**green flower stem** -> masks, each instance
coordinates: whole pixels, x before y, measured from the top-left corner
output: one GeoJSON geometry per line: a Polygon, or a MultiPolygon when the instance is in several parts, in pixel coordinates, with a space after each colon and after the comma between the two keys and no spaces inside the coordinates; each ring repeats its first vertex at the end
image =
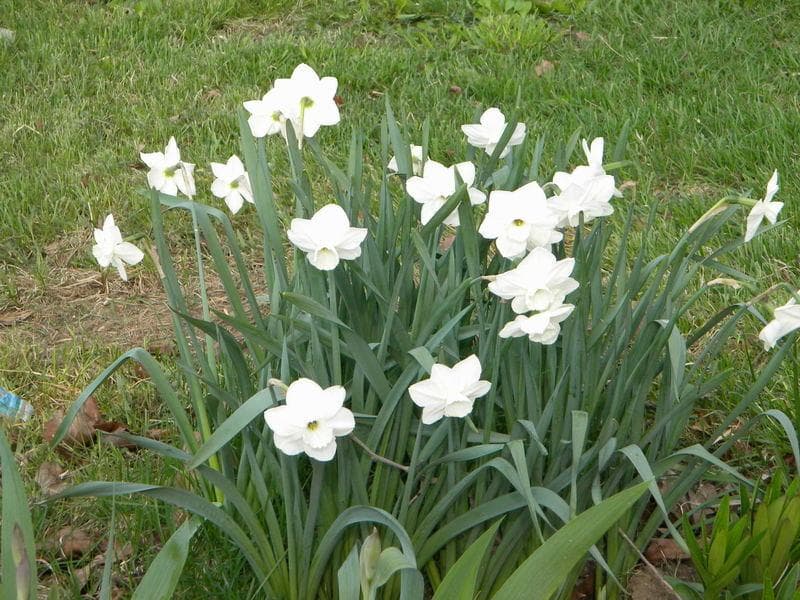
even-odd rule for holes
{"type": "MultiPolygon", "coordinates": [[[[192,222],[195,241],[195,248],[198,270],[199,282],[201,297],[203,319],[210,322],[210,311],[205,280],[204,263],[202,258],[199,227],[194,203],[192,203],[192,222]]],[[[199,394],[196,406],[203,442],[207,441],[212,435],[210,424],[205,404],[202,400],[202,394],[199,394]]],[[[206,358],[211,372],[215,371],[214,342],[210,335],[205,335],[206,347],[206,358]]],[[[220,464],[216,454],[210,457],[209,464],[212,469],[220,471],[220,464]]],[[[216,501],[220,503],[224,502],[224,496],[221,491],[215,487],[215,493],[216,501]]]]}
{"type": "MultiPolygon", "coordinates": [[[[332,323],[330,327],[331,329],[331,341],[332,363],[331,367],[333,384],[338,385],[342,383],[340,342],[338,332],[338,326],[332,323]]],[[[334,271],[328,271],[328,292],[330,303],[331,314],[338,315],[337,305],[336,282],[335,283],[334,271]]]]}
{"type": "Polygon", "coordinates": [[[385,464],[405,472],[409,472],[410,468],[380,455],[374,452],[361,440],[356,436],[351,434],[350,437],[357,445],[361,447],[372,460],[385,464]]]}
{"type": "Polygon", "coordinates": [[[398,519],[403,526],[406,527],[406,519],[410,502],[412,491],[415,483],[417,466],[418,454],[421,446],[423,423],[419,420],[415,441],[405,485],[398,519]]]}

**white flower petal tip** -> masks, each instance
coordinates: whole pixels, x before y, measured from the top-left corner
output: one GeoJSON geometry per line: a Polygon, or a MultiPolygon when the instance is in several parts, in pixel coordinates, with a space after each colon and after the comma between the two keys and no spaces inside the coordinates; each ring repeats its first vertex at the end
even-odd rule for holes
{"type": "Polygon", "coordinates": [[[553,182],[560,190],[559,194],[550,199],[550,205],[559,217],[559,227],[574,227],[579,224],[581,213],[586,224],[596,218],[607,216],[613,213],[613,207],[609,201],[614,197],[622,197],[622,193],[616,186],[614,177],[606,173],[603,166],[604,138],[596,138],[589,144],[584,138],[582,145],[588,164],[576,167],[571,173],[559,172],[554,175],[553,182]]]}
{"type": "MultiPolygon", "coordinates": [[[[410,152],[412,164],[412,174],[416,176],[421,176],[423,169],[423,150],[422,146],[414,145],[410,145],[410,152]]],[[[399,170],[396,157],[392,156],[387,165],[387,170],[393,173],[398,173],[399,170]]]]}
{"type": "MultiPolygon", "coordinates": [[[[462,125],[462,130],[467,137],[467,141],[471,146],[482,149],[491,156],[495,151],[502,136],[508,126],[505,116],[498,108],[493,107],[486,110],[481,116],[477,124],[462,125]]],[[[513,147],[519,145],[523,142],[526,134],[526,127],[524,123],[517,123],[508,142],[499,155],[500,159],[506,157],[513,147]]]]}
{"type": "Polygon", "coordinates": [[[316,460],[324,462],[332,460],[337,449],[336,438],[350,434],[355,426],[354,414],[348,409],[342,406],[347,392],[340,386],[333,386],[323,389],[311,379],[301,378],[291,384],[286,391],[286,404],[268,409],[264,413],[265,422],[273,432],[274,445],[284,454],[295,455],[303,453],[316,460]]]}
{"type": "Polygon", "coordinates": [[[140,263],[144,256],[143,252],[132,243],[123,241],[121,233],[115,223],[113,215],[109,214],[104,221],[102,229],[94,228],[94,234],[95,244],[92,249],[92,253],[99,265],[104,268],[114,265],[123,281],[128,281],[125,265],[134,265],[140,263]]]}
{"type": "Polygon", "coordinates": [[[535,182],[531,182],[514,191],[494,191],[490,193],[488,211],[478,231],[484,238],[496,240],[497,251],[505,258],[516,258],[537,247],[549,248],[551,244],[562,240],[562,234],[557,230],[558,216],[552,209],[541,187],[535,182]]]}
{"type": "Polygon", "coordinates": [[[319,270],[327,271],[335,269],[341,260],[352,260],[358,258],[361,254],[361,244],[367,236],[367,229],[351,227],[345,211],[339,206],[335,204],[329,204],[318,211],[309,219],[293,219],[287,235],[292,244],[305,253],[310,263],[319,270]]]}
{"type": "Polygon", "coordinates": [[[338,85],[336,78],[330,77],[319,77],[311,67],[305,64],[299,64],[294,70],[290,78],[277,79],[273,87],[259,100],[245,102],[244,107],[251,115],[248,121],[252,133],[256,138],[279,133],[285,138],[287,137],[287,123],[291,123],[292,129],[300,142],[305,138],[313,137],[322,126],[333,126],[340,122],[339,108],[335,98],[338,85]]]}
{"type": "Polygon", "coordinates": [[[479,359],[474,354],[457,363],[451,368],[441,364],[434,364],[429,378],[418,382],[409,387],[408,392],[413,402],[423,409],[421,419],[423,424],[432,424],[444,417],[453,417],[462,418],[471,413],[475,399],[485,395],[491,389],[491,383],[480,378],[482,368],[479,359]]]}
{"type": "Polygon", "coordinates": [[[784,305],[774,310],[774,318],[759,332],[759,338],[764,345],[765,350],[769,351],[776,346],[778,340],[787,335],[800,328],[800,304],[799,306],[793,297],[784,305]]]}
{"type": "MultiPolygon", "coordinates": [[[[421,205],[421,224],[426,225],[436,213],[444,206],[447,201],[457,190],[456,170],[461,181],[466,185],[470,204],[475,205],[485,201],[485,194],[473,187],[475,176],[475,166],[469,162],[464,162],[447,167],[433,160],[429,160],[424,163],[421,176],[410,177],[406,182],[406,190],[410,197],[421,205]]],[[[455,227],[460,224],[457,208],[446,217],[443,224],[455,227]]]]}
{"type": "Polygon", "coordinates": [[[230,157],[226,163],[211,163],[211,168],[215,178],[210,189],[214,196],[223,199],[226,204],[233,214],[237,213],[245,202],[254,203],[253,195],[249,177],[241,160],[235,155],[230,157]]]}
{"type": "Polygon", "coordinates": [[[196,193],[195,183],[193,175],[195,166],[194,164],[181,161],[180,152],[174,137],[171,137],[166,146],[164,152],[140,153],[140,159],[150,168],[147,174],[148,186],[164,194],[176,196],[180,192],[191,199],[196,193]]]}
{"type": "Polygon", "coordinates": [[[779,190],[778,177],[778,171],[775,170],[767,185],[765,197],[754,204],[746,219],[746,229],[744,241],[748,242],[754,238],[764,218],[771,224],[775,224],[784,204],[781,202],[776,202],[772,200],[779,190]]]}
{"type": "Polygon", "coordinates": [[[528,315],[519,315],[503,327],[498,335],[503,338],[528,336],[530,341],[544,345],[550,345],[556,342],[560,333],[560,324],[574,311],[574,305],[567,304],[552,307],[548,310],[528,315]]]}
{"type": "Polygon", "coordinates": [[[533,311],[546,311],[562,305],[567,295],[577,289],[580,284],[569,276],[574,268],[575,259],[571,258],[559,260],[546,248],[536,247],[515,268],[498,275],[488,286],[490,292],[504,299],[512,301],[512,308],[517,315],[533,311]]]}

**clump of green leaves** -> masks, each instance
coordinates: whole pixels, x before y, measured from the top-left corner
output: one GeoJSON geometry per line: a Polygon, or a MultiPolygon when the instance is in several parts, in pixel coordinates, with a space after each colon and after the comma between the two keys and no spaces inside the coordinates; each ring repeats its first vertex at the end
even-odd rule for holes
{"type": "Polygon", "coordinates": [[[583,9],[586,5],[588,0],[478,0],[477,4],[479,14],[486,15],[508,14],[517,15],[528,15],[537,12],[549,13],[552,12],[563,14],[573,14],[583,9]]]}
{"type": "Polygon", "coordinates": [[[744,487],[740,494],[741,504],[738,516],[731,510],[731,496],[722,499],[710,532],[702,521],[698,536],[685,516],[683,522],[684,536],[688,545],[692,562],[701,580],[699,584],[683,582],[677,585],[687,597],[714,600],[720,598],[746,597],[755,600],[759,598],[794,598],[800,577],[800,479],[795,479],[787,485],[782,471],[778,471],[762,495],[757,489],[752,496],[744,487]]]}

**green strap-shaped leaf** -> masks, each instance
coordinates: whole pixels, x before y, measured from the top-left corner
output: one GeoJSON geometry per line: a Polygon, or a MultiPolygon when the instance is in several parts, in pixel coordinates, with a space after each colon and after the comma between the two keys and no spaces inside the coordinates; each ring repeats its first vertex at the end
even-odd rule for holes
{"type": "Polygon", "coordinates": [[[529,597],[532,589],[536,589],[536,597],[541,600],[549,600],[566,580],[570,573],[592,547],[631,507],[647,489],[649,483],[645,482],[617,494],[582,513],[562,527],[531,555],[508,579],[493,598],[493,600],[514,600],[529,597]]]}
{"type": "Polygon", "coordinates": [[[339,600],[359,600],[360,586],[360,568],[357,545],[354,545],[347,558],[337,572],[338,584],[339,600]]]}
{"type": "Polygon", "coordinates": [[[256,393],[244,403],[220,425],[188,464],[188,468],[193,469],[206,461],[243,430],[256,417],[261,414],[273,404],[272,392],[266,388],[256,393]]]}
{"type": "Polygon", "coordinates": [[[132,600],[166,600],[172,597],[185,564],[188,555],[189,545],[193,536],[203,522],[201,518],[194,516],[185,522],[172,535],[156,556],[132,596],[132,600]]]}
{"type": "Polygon", "coordinates": [[[0,588],[2,598],[21,600],[36,597],[37,583],[36,558],[32,522],[24,487],[17,468],[15,457],[1,428],[0,431],[0,465],[2,476],[2,530],[0,534],[0,546],[2,557],[2,584],[0,588]]]}
{"type": "Polygon", "coordinates": [[[450,569],[434,594],[433,600],[472,600],[475,596],[479,569],[487,550],[494,539],[496,533],[501,521],[498,521],[469,546],[462,556],[450,569]]]}

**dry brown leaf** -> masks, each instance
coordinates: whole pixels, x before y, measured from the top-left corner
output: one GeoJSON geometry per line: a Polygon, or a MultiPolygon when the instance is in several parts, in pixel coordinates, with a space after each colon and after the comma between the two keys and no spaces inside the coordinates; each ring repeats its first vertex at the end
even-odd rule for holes
{"type": "Polygon", "coordinates": [[[452,245],[455,239],[455,235],[451,234],[446,234],[448,235],[443,236],[439,244],[439,251],[443,253],[447,251],[452,245]]]}
{"type": "Polygon", "coordinates": [[[580,42],[588,42],[591,38],[590,34],[584,31],[574,31],[572,34],[575,39],[580,42]]]}
{"type": "Polygon", "coordinates": [[[62,466],[55,462],[45,462],[40,465],[36,475],[36,481],[45,496],[51,496],[59,493],[65,489],[67,485],[65,481],[69,474],[62,466]]]}
{"type": "Polygon", "coordinates": [[[452,94],[454,95],[458,95],[462,93],[462,91],[463,91],[461,87],[457,85],[451,85],[448,91],[452,94]]]}
{"type": "Polygon", "coordinates": [[[551,72],[555,69],[555,64],[547,59],[542,59],[534,68],[535,73],[537,77],[541,77],[551,72]]]}
{"type": "Polygon", "coordinates": [[[633,600],[671,600],[680,599],[676,592],[670,588],[648,568],[640,567],[630,578],[628,584],[628,592],[633,600]]]}
{"type": "Polygon", "coordinates": [[[340,95],[335,95],[334,97],[334,101],[336,105],[340,107],[344,105],[345,102],[343,97],[340,95]]]}
{"type": "Polygon", "coordinates": [[[679,561],[688,559],[689,555],[672,539],[652,539],[645,552],[645,556],[653,565],[662,565],[668,561],[679,561]]]}
{"type": "Polygon", "coordinates": [[[76,558],[86,553],[94,546],[94,542],[86,532],[78,528],[70,527],[64,527],[58,531],[58,546],[62,554],[66,558],[76,558]]]}
{"type": "Polygon", "coordinates": [[[15,311],[0,312],[0,326],[10,326],[25,320],[29,318],[34,312],[30,310],[13,310],[15,311]]]}
{"type": "MultiPolygon", "coordinates": [[[[102,420],[94,398],[90,396],[81,408],[69,428],[64,438],[61,443],[65,445],[87,445],[91,443],[95,437],[96,427],[97,423],[102,420]]],[[[50,442],[54,439],[56,432],[64,419],[64,412],[59,410],[54,415],[51,419],[44,424],[43,429],[43,437],[46,442],[50,442]]]]}

